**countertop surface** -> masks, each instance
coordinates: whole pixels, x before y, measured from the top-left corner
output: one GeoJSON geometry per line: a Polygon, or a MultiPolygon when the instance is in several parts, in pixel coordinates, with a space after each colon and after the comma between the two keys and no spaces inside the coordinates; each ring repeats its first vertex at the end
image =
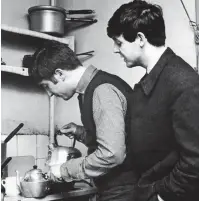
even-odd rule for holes
{"type": "Polygon", "coordinates": [[[97,190],[95,187],[86,187],[84,188],[78,188],[67,192],[63,192],[58,194],[47,195],[46,197],[37,199],[35,198],[26,198],[22,196],[16,196],[12,197],[6,196],[4,197],[4,201],[39,201],[48,201],[59,200],[65,198],[69,198],[81,196],[96,194],[97,190]]]}

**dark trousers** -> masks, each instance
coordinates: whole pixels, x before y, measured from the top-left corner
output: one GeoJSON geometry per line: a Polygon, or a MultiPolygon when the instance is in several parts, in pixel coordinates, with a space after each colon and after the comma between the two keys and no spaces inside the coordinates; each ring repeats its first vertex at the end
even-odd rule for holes
{"type": "Polygon", "coordinates": [[[137,200],[133,200],[134,194],[134,185],[132,184],[125,185],[112,187],[102,191],[99,190],[98,200],[96,201],[135,201],[137,200]]]}

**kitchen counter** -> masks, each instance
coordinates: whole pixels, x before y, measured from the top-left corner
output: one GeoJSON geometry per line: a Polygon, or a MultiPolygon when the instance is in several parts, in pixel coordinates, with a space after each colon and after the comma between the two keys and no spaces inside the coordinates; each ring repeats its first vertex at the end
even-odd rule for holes
{"type": "Polygon", "coordinates": [[[4,201],[39,201],[54,201],[63,199],[72,198],[73,198],[73,196],[75,201],[75,197],[84,196],[88,196],[90,197],[89,199],[90,201],[94,201],[96,200],[95,196],[97,192],[97,189],[94,187],[87,187],[85,188],[80,188],[66,192],[61,192],[63,193],[49,195],[44,198],[38,198],[40,199],[32,198],[26,198],[22,196],[11,197],[7,196],[4,197],[4,201]]]}

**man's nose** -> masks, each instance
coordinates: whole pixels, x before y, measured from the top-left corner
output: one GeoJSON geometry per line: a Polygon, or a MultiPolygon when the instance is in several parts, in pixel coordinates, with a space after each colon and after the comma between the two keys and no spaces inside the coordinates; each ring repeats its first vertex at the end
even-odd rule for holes
{"type": "Polygon", "coordinates": [[[114,44],[113,51],[115,53],[119,53],[119,48],[117,44],[114,44]]]}

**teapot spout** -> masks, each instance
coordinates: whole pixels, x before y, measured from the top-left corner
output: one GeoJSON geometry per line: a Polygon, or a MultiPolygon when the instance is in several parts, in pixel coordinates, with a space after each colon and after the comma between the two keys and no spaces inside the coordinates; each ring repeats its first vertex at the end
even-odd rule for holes
{"type": "Polygon", "coordinates": [[[19,186],[20,191],[21,191],[20,178],[19,172],[20,171],[16,170],[16,181],[18,188],[19,186]]]}

